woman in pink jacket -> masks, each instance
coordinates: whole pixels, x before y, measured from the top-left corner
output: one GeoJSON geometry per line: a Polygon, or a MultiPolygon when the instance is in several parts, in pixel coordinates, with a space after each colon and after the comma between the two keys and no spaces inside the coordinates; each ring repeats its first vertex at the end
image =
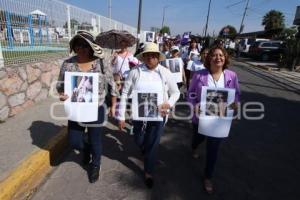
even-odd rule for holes
{"type": "Polygon", "coordinates": [[[194,107],[195,112],[192,121],[194,131],[193,132],[192,148],[194,157],[199,157],[196,153],[197,148],[205,139],[207,140],[206,149],[206,164],[204,172],[204,190],[210,194],[213,193],[213,184],[211,180],[212,178],[214,169],[218,154],[218,150],[221,142],[224,138],[218,138],[206,136],[198,133],[198,118],[196,113],[200,112],[199,111],[199,106],[197,106],[201,101],[201,96],[202,86],[205,86],[219,88],[231,88],[235,89],[235,102],[228,106],[233,109],[237,110],[237,104],[239,101],[239,97],[240,93],[238,79],[236,73],[232,71],[227,69],[230,62],[229,57],[225,49],[219,46],[211,48],[207,56],[204,64],[206,68],[200,71],[196,72],[193,76],[189,89],[188,100],[194,107]]]}

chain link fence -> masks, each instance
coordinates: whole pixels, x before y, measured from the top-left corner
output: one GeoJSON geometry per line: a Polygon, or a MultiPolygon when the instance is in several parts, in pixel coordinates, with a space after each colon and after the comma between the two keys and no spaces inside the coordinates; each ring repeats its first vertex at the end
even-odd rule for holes
{"type": "Polygon", "coordinates": [[[101,32],[111,30],[109,29],[126,30],[136,36],[136,28],[77,7],[55,0],[0,0],[0,68],[7,65],[31,62],[45,59],[49,59],[67,56],[69,52],[68,42],[73,35],[79,30],[85,30],[89,31],[95,35],[101,32]]]}

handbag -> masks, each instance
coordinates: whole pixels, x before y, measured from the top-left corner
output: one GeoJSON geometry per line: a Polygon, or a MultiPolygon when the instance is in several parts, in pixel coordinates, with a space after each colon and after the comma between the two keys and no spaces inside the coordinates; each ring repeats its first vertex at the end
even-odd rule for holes
{"type": "MultiPolygon", "coordinates": [[[[105,93],[106,91],[105,99],[105,103],[107,107],[111,107],[112,105],[112,99],[111,101],[112,97],[111,92],[112,88],[111,85],[107,84],[105,84],[105,93]]],[[[100,60],[101,72],[104,76],[105,74],[103,60],[104,59],[98,59],[100,60]]]]}

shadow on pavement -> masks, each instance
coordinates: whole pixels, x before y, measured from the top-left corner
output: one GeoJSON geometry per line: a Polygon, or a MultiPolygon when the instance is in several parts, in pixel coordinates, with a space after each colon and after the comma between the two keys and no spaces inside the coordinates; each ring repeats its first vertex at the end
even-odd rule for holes
{"type": "MultiPolygon", "coordinates": [[[[167,199],[224,199],[228,200],[239,199],[263,200],[268,199],[297,199],[300,195],[298,187],[298,181],[300,177],[300,157],[299,153],[300,129],[299,123],[300,101],[292,101],[282,98],[276,98],[256,93],[242,92],[242,105],[250,101],[262,102],[265,107],[264,118],[260,120],[248,120],[244,117],[233,122],[229,137],[222,143],[216,168],[214,178],[216,193],[210,197],[202,190],[202,173],[205,162],[205,144],[202,144],[199,150],[200,154],[200,159],[193,159],[191,155],[190,146],[192,132],[189,122],[170,119],[161,140],[159,152],[159,162],[156,167],[155,180],[155,187],[151,190],[147,189],[143,184],[141,167],[129,158],[142,159],[140,153],[134,143],[132,136],[124,133],[106,128],[103,137],[103,155],[110,159],[118,161],[135,174],[137,178],[131,176],[121,179],[123,185],[150,193],[149,198],[154,200],[167,199]]],[[[44,129],[60,129],[54,125],[43,122],[35,122],[31,128],[33,143],[40,147],[44,138],[48,138],[48,135],[40,135],[39,126],[44,129]]],[[[186,113],[186,111],[178,109],[178,112],[186,113]]],[[[253,113],[249,116],[261,115],[253,113]]],[[[107,189],[111,185],[105,185],[107,189]]]]}

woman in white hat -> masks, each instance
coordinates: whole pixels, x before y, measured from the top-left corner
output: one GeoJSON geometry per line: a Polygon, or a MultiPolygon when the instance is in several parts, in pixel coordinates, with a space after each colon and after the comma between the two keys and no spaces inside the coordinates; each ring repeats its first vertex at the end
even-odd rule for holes
{"type": "Polygon", "coordinates": [[[64,82],[65,72],[82,72],[99,73],[99,81],[98,85],[99,89],[99,97],[98,120],[94,122],[82,123],[75,121],[68,120],[68,137],[72,148],[79,150],[83,153],[83,164],[89,164],[88,172],[89,180],[92,183],[98,181],[101,159],[102,149],[101,136],[103,129],[101,125],[105,118],[106,108],[105,104],[106,86],[111,87],[112,102],[115,102],[116,91],[115,90],[113,75],[109,66],[103,66],[103,58],[102,49],[94,41],[94,37],[89,33],[85,31],[79,31],[69,42],[71,52],[73,51],[76,55],[64,61],[61,67],[57,85],[57,90],[61,101],[64,101],[69,98],[64,92],[64,82]],[[86,129],[87,127],[87,134],[84,134],[86,129]],[[83,137],[87,135],[87,140],[83,137]],[[93,124],[93,126],[89,126],[89,124],[93,124]]]}
{"type": "Polygon", "coordinates": [[[153,175],[160,139],[167,116],[171,107],[175,104],[179,97],[180,93],[170,71],[158,63],[161,61],[165,60],[165,56],[159,51],[159,46],[154,43],[145,43],[144,51],[137,55],[137,58],[144,63],[131,70],[125,82],[121,98],[121,101],[119,113],[119,128],[122,130],[125,126],[125,116],[126,100],[133,90],[143,90],[143,88],[152,88],[163,96],[163,101],[158,107],[158,111],[163,118],[163,121],[143,121],[133,120],[133,130],[135,141],[144,155],[144,175],[146,187],[152,188],[153,184],[153,175]]]}

